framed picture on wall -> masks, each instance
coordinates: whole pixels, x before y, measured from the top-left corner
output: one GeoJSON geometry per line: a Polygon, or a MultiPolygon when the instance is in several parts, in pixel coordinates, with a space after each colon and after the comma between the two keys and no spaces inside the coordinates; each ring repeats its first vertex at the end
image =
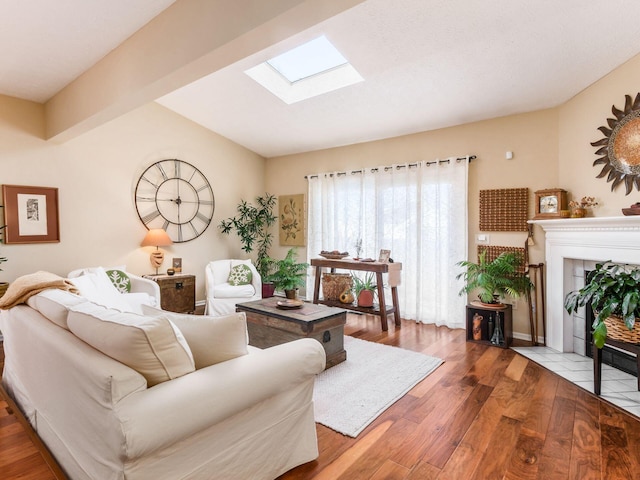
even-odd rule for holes
{"type": "Polygon", "coordinates": [[[293,246],[303,246],[306,244],[305,239],[305,227],[306,223],[305,212],[305,194],[297,194],[295,195],[283,195],[278,197],[279,213],[279,239],[280,245],[293,246]]]}
{"type": "Polygon", "coordinates": [[[47,187],[3,185],[2,189],[4,208],[4,217],[5,227],[4,242],[8,244],[31,243],[51,243],[60,241],[58,210],[58,189],[47,187]]]}

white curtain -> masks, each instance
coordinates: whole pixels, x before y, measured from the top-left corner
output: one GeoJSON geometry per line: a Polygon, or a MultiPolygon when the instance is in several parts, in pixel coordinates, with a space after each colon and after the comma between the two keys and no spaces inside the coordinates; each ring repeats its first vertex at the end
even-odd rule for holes
{"type": "MultiPolygon", "coordinates": [[[[400,311],[403,318],[455,328],[464,328],[466,297],[457,295],[463,284],[455,278],[460,269],[455,266],[456,262],[467,259],[467,184],[468,158],[452,159],[367,169],[355,172],[318,174],[308,177],[308,255],[315,258],[321,250],[347,251],[355,257],[357,243],[361,241],[362,249],[360,256],[377,259],[380,249],[389,249],[393,260],[402,263],[402,282],[398,290],[400,311]]],[[[306,290],[312,292],[312,276],[306,290]]]]}

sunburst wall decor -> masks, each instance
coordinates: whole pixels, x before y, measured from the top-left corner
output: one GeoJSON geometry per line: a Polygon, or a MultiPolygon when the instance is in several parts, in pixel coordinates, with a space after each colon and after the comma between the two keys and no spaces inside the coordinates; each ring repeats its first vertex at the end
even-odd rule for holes
{"type": "Polygon", "coordinates": [[[636,189],[640,191],[640,93],[638,93],[633,101],[631,95],[625,95],[625,106],[623,111],[612,105],[612,112],[615,118],[607,118],[607,125],[597,128],[606,136],[596,142],[591,142],[592,146],[599,147],[595,154],[601,156],[593,162],[593,166],[603,165],[602,171],[595,178],[602,178],[607,176],[607,182],[612,182],[611,189],[612,191],[623,182],[626,187],[626,196],[630,193],[635,185],[636,189]]]}

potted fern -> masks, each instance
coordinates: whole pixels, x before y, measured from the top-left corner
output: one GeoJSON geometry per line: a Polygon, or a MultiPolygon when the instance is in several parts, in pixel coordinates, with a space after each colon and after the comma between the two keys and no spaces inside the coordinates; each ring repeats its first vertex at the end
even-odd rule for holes
{"type": "Polygon", "coordinates": [[[296,261],[297,255],[295,248],[290,248],[287,253],[284,259],[280,260],[275,260],[270,258],[264,263],[271,267],[272,273],[269,274],[269,278],[275,285],[276,289],[283,290],[287,298],[292,299],[297,299],[297,289],[305,285],[305,279],[309,265],[308,263],[299,263],[296,261]]]}
{"type": "Polygon", "coordinates": [[[466,284],[460,291],[459,295],[468,294],[474,291],[478,291],[478,297],[481,303],[493,306],[500,305],[499,299],[508,296],[515,298],[525,294],[533,288],[533,284],[529,278],[518,271],[522,264],[521,256],[512,252],[504,252],[491,261],[487,261],[487,251],[483,250],[478,257],[478,263],[467,261],[459,261],[456,265],[464,267],[465,271],[457,275],[456,279],[463,278],[466,284]]]}
{"type": "Polygon", "coordinates": [[[569,314],[590,303],[595,315],[593,326],[593,340],[597,348],[603,347],[607,337],[624,342],[640,344],[640,322],[636,322],[636,318],[640,316],[640,268],[608,261],[603,263],[598,263],[583,288],[568,293],[565,298],[564,306],[569,314]]]}

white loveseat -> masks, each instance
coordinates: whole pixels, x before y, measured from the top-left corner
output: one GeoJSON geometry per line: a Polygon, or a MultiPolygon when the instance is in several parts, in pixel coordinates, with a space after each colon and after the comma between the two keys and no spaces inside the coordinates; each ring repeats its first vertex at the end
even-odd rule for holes
{"type": "Polygon", "coordinates": [[[27,303],[0,312],[0,328],[4,334],[5,364],[2,382],[71,480],[147,479],[151,480],[208,479],[225,480],[272,479],[298,465],[315,459],[318,454],[312,398],[315,376],[325,368],[325,353],[316,340],[303,339],[262,350],[247,346],[246,321],[241,313],[219,318],[174,314],[145,307],[146,316],[99,306],[67,291],[48,290],[28,298],[27,303]],[[151,350],[164,350],[165,359],[130,359],[141,338],[151,339],[151,350]]]}

